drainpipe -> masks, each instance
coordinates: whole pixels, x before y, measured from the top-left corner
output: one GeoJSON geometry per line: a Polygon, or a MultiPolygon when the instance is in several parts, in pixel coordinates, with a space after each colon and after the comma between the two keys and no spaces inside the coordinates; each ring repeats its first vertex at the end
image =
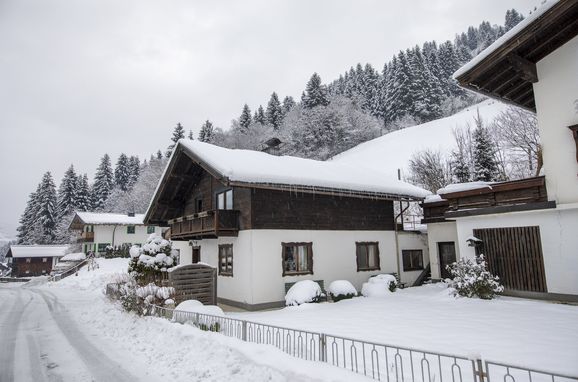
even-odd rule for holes
{"type": "MultiPolygon", "coordinates": [[[[401,269],[399,255],[399,247],[398,232],[398,228],[397,219],[398,215],[394,215],[394,228],[395,242],[396,260],[397,272],[400,284],[402,282],[401,277],[401,269]]],[[[400,212],[402,207],[400,200],[400,212]]]]}
{"type": "Polygon", "coordinates": [[[112,242],[111,244],[113,248],[115,245],[115,233],[117,226],[118,225],[114,225],[112,237],[112,242]]]}

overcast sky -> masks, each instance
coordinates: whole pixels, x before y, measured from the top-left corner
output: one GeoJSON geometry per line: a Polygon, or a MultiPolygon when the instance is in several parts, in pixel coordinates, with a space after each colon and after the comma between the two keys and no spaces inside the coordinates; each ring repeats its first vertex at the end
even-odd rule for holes
{"type": "Polygon", "coordinates": [[[272,91],[298,98],[311,74],[316,71],[328,82],[358,62],[369,62],[379,69],[398,51],[428,40],[444,41],[484,20],[502,25],[506,9],[515,8],[526,15],[540,0],[421,0],[409,1],[323,0],[188,1],[110,0],[0,0],[0,224],[0,233],[14,234],[29,193],[34,190],[44,172],[51,170],[57,183],[71,162],[78,172],[92,176],[103,154],[109,152],[114,163],[120,153],[138,154],[143,160],[158,149],[165,149],[175,124],[179,122],[196,133],[204,120],[209,119],[225,130],[247,102],[253,111],[259,104],[265,105],[272,91]]]}

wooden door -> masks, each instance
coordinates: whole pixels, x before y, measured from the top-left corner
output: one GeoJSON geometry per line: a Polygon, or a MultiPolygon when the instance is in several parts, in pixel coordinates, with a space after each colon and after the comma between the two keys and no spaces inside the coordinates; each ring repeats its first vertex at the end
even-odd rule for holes
{"type": "Polygon", "coordinates": [[[455,242],[438,242],[438,249],[440,269],[440,275],[442,279],[451,278],[451,274],[449,272],[446,268],[449,264],[450,265],[456,261],[455,242]]]}
{"type": "Polygon", "coordinates": [[[200,262],[200,247],[193,247],[192,252],[192,263],[195,264],[200,262]]]}
{"type": "Polygon", "coordinates": [[[543,257],[541,245],[540,230],[538,226],[530,226],[528,227],[518,227],[479,229],[473,230],[474,236],[482,240],[481,245],[476,248],[476,255],[483,254],[486,260],[488,270],[499,277],[501,282],[506,289],[537,292],[547,292],[543,257]]]}

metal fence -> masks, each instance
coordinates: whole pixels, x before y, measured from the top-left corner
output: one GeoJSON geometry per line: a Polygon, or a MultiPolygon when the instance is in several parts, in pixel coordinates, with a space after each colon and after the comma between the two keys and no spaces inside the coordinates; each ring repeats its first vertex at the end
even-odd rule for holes
{"type": "Polygon", "coordinates": [[[181,323],[189,323],[203,330],[216,332],[245,341],[273,346],[295,357],[307,360],[324,362],[381,381],[394,382],[491,382],[556,382],[578,382],[578,377],[562,375],[493,362],[453,355],[426,351],[404,347],[393,346],[315,332],[288,328],[232,318],[198,313],[184,312],[152,305],[151,315],[162,317],[181,323]]]}

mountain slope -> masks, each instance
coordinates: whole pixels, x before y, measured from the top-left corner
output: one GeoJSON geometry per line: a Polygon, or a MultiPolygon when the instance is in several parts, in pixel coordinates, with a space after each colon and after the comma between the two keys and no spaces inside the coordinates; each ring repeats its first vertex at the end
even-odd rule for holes
{"type": "Polygon", "coordinates": [[[443,118],[393,132],[361,144],[335,156],[330,160],[357,166],[370,168],[383,173],[388,176],[397,178],[398,168],[402,173],[402,178],[408,174],[409,161],[414,153],[427,149],[438,150],[444,153],[448,153],[455,148],[455,140],[453,134],[454,129],[461,129],[469,125],[474,127],[474,119],[478,111],[484,123],[490,123],[501,112],[507,109],[509,105],[492,100],[488,100],[469,107],[451,116],[443,118]]]}

